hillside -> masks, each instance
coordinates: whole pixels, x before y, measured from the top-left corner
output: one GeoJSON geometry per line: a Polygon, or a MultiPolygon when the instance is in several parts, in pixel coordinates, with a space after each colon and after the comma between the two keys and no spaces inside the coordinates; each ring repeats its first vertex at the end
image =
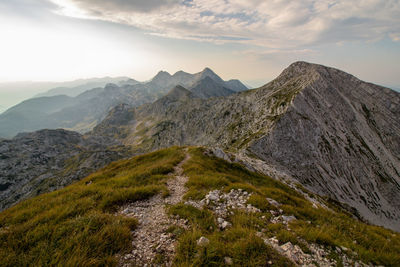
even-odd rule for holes
{"type": "Polygon", "coordinates": [[[55,192],[47,193],[20,203],[0,214],[0,257],[2,266],[48,265],[79,266],[127,266],[127,264],[172,263],[177,266],[222,266],[226,265],[241,266],[287,266],[304,265],[324,266],[377,265],[394,266],[399,263],[400,235],[382,228],[361,223],[344,212],[333,204],[329,203],[299,187],[290,187],[267,176],[249,171],[241,165],[216,158],[212,151],[202,148],[184,148],[174,147],[112,163],[80,181],[55,192]],[[143,233],[150,233],[145,240],[141,237],[143,233]]]}
{"type": "Polygon", "coordinates": [[[37,132],[25,134],[21,134],[10,140],[0,140],[0,211],[24,199],[57,189],[81,179],[92,172],[115,160],[131,155],[130,150],[109,139],[101,138],[86,138],[75,132],[60,130],[42,130],[37,132]]]}
{"type": "Polygon", "coordinates": [[[28,132],[43,129],[53,129],[62,128],[83,133],[89,131],[104,119],[112,107],[121,104],[127,104],[134,107],[153,102],[164,95],[175,86],[183,85],[194,92],[199,97],[205,98],[233,94],[237,91],[248,89],[237,80],[224,81],[210,69],[206,68],[201,73],[191,74],[181,71],[171,75],[166,72],[160,72],[148,82],[140,83],[132,79],[121,81],[121,77],[113,79],[120,85],[109,83],[104,86],[105,79],[100,79],[72,88],[55,88],[40,97],[29,99],[9,109],[0,115],[0,137],[10,138],[21,132],[28,132]],[[98,85],[103,87],[94,87],[98,85]]]}
{"type": "Polygon", "coordinates": [[[112,113],[89,134],[116,138],[140,153],[174,145],[201,145],[223,148],[241,156],[260,170],[271,174],[276,173],[297,181],[313,192],[327,196],[353,207],[360,216],[372,223],[385,226],[400,231],[400,94],[387,88],[364,82],[345,72],[324,66],[302,62],[296,62],[283,71],[281,75],[263,87],[224,97],[205,99],[184,96],[172,98],[166,96],[153,103],[136,108],[127,108],[117,114],[130,118],[129,123],[124,122],[112,113]]]}

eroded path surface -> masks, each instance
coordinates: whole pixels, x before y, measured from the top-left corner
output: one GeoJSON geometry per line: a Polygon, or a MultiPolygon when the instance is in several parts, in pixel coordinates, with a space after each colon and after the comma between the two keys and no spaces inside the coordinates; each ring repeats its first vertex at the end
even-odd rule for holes
{"type": "Polygon", "coordinates": [[[171,266],[173,257],[175,253],[175,240],[171,234],[165,232],[171,225],[176,225],[187,229],[186,220],[169,218],[166,212],[166,205],[174,205],[180,202],[183,196],[186,192],[185,184],[188,179],[183,173],[183,165],[190,157],[189,153],[185,149],[185,159],[176,166],[167,183],[167,187],[170,193],[168,197],[164,198],[159,194],[145,201],[140,201],[124,206],[121,213],[127,216],[131,216],[137,218],[139,222],[139,226],[133,233],[133,250],[128,254],[121,256],[120,266],[171,266]]]}

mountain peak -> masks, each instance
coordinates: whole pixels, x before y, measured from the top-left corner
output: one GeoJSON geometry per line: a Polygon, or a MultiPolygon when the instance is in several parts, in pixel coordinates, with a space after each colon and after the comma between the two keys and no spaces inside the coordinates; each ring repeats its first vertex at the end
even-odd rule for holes
{"type": "Polygon", "coordinates": [[[161,70],[161,71],[158,72],[156,76],[161,76],[159,75],[164,76],[171,76],[169,73],[169,72],[161,70]]]}
{"type": "Polygon", "coordinates": [[[298,61],[291,64],[281,72],[281,73],[277,78],[272,81],[272,83],[278,86],[286,83],[295,78],[296,83],[301,87],[304,87],[312,82],[317,80],[323,76],[332,69],[321,65],[310,63],[302,61],[298,61]]]}
{"type": "Polygon", "coordinates": [[[169,98],[170,99],[174,99],[176,100],[184,98],[191,97],[192,96],[192,92],[191,92],[182,86],[178,85],[169,91],[169,92],[165,97],[169,98]]]}
{"type": "Polygon", "coordinates": [[[171,74],[165,71],[159,71],[156,76],[154,76],[151,80],[152,83],[157,85],[160,86],[164,86],[165,84],[169,84],[172,76],[171,75],[171,74]]]}
{"type": "Polygon", "coordinates": [[[216,75],[214,71],[208,67],[205,67],[201,72],[201,73],[206,74],[216,75]]]}
{"type": "Polygon", "coordinates": [[[209,68],[207,66],[204,70],[196,74],[196,80],[200,80],[208,76],[216,82],[220,84],[224,84],[224,81],[213,71],[209,68]]]}
{"type": "Polygon", "coordinates": [[[282,73],[302,74],[318,73],[324,75],[329,72],[334,72],[344,74],[347,76],[352,76],[352,75],[338,69],[332,67],[328,67],[323,65],[302,61],[298,61],[289,65],[282,73]]]}
{"type": "Polygon", "coordinates": [[[282,73],[301,74],[303,74],[310,71],[315,70],[323,66],[321,65],[310,63],[303,61],[296,61],[288,66],[282,73]]]}
{"type": "Polygon", "coordinates": [[[190,75],[190,74],[184,71],[180,70],[176,72],[173,76],[182,75],[190,75]]]}
{"type": "Polygon", "coordinates": [[[166,71],[161,71],[163,70],[160,71],[156,74],[157,75],[153,77],[152,81],[160,79],[163,79],[171,77],[171,74],[166,71]]]}

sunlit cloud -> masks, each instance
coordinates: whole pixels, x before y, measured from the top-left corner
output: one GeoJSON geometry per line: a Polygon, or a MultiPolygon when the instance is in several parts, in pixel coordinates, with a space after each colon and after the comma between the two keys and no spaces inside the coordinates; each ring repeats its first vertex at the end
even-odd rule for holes
{"type": "Polygon", "coordinates": [[[98,19],[131,25],[145,30],[154,35],[180,39],[185,39],[219,43],[243,43],[272,48],[291,48],[324,43],[337,43],[349,41],[374,41],[387,37],[397,42],[400,35],[400,0],[365,0],[357,1],[335,0],[306,0],[302,1],[284,0],[279,1],[273,0],[262,1],[258,0],[162,0],[140,1],[118,0],[114,1],[100,0],[50,0],[59,6],[57,12],[70,16],[91,19],[98,19]]]}

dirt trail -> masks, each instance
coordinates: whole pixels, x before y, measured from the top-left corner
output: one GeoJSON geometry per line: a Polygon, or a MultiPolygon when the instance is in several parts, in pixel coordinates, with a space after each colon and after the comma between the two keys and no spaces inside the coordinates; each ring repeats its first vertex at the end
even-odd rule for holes
{"type": "Polygon", "coordinates": [[[172,205],[179,203],[186,192],[185,184],[188,179],[183,173],[183,165],[190,157],[189,153],[185,149],[185,159],[174,168],[174,172],[170,174],[170,178],[167,182],[167,187],[170,193],[168,197],[164,198],[159,194],[153,197],[148,200],[135,202],[123,207],[122,212],[125,216],[131,216],[137,218],[139,222],[139,226],[133,233],[133,250],[128,254],[121,256],[120,266],[158,266],[153,263],[157,255],[162,266],[171,266],[173,257],[175,252],[175,240],[172,235],[166,232],[169,226],[176,225],[187,228],[185,220],[170,219],[166,213],[165,204],[172,205]]]}

